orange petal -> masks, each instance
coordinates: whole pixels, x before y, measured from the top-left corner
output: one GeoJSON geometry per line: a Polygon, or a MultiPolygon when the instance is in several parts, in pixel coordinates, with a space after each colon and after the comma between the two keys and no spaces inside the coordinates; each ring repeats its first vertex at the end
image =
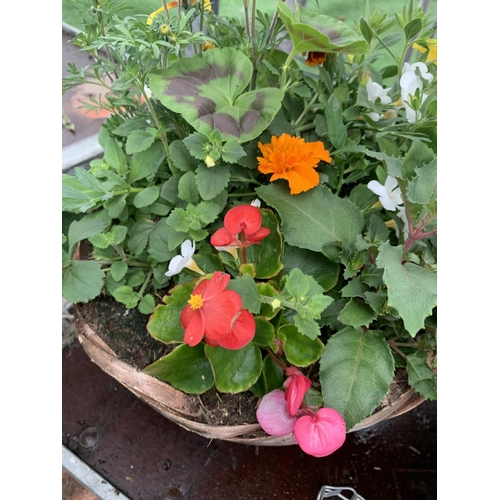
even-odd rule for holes
{"type": "Polygon", "coordinates": [[[320,180],[319,175],[313,168],[309,167],[299,166],[287,172],[290,189],[291,194],[297,194],[308,190],[318,185],[320,180]]]}

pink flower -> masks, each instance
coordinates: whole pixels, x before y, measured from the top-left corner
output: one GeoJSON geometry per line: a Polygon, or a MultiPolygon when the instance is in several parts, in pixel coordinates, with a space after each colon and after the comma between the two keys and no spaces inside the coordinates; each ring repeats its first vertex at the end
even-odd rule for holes
{"type": "Polygon", "coordinates": [[[287,402],[287,409],[289,414],[293,416],[297,415],[305,395],[308,390],[311,386],[311,380],[304,376],[294,365],[286,369],[287,378],[284,384],[285,392],[285,398],[287,402]]]}
{"type": "Polygon", "coordinates": [[[247,310],[242,308],[242,299],[236,291],[225,290],[230,280],[230,275],[217,270],[210,279],[203,280],[194,288],[187,305],[181,312],[180,321],[185,330],[184,337],[184,342],[191,346],[197,345],[205,335],[207,344],[234,350],[244,347],[253,339],[256,329],[256,324],[253,315],[247,310]]]}
{"type": "Polygon", "coordinates": [[[257,418],[264,431],[273,436],[284,436],[293,433],[297,417],[292,416],[288,413],[284,392],[280,389],[276,389],[263,396],[256,413],[257,418]]]}
{"type": "Polygon", "coordinates": [[[346,425],[344,419],[336,410],[323,407],[313,416],[308,414],[303,416],[298,419],[295,425],[295,437],[300,447],[304,452],[316,457],[323,457],[332,453],[342,446],[346,438],[346,425]]]}

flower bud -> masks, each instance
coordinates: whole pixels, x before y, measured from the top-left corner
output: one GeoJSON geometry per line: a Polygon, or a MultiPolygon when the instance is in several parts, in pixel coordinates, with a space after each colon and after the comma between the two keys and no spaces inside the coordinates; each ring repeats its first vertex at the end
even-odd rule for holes
{"type": "Polygon", "coordinates": [[[271,306],[273,309],[273,311],[280,307],[281,306],[281,302],[280,300],[275,298],[272,302],[271,305],[271,306]]]}
{"type": "Polygon", "coordinates": [[[366,85],[370,79],[371,75],[369,71],[365,70],[361,70],[358,77],[359,84],[363,86],[367,86],[366,85]]]}
{"type": "Polygon", "coordinates": [[[213,167],[215,166],[215,162],[213,158],[209,155],[208,154],[204,160],[208,168],[209,167],[213,167]]]}
{"type": "Polygon", "coordinates": [[[167,24],[162,24],[161,26],[160,24],[159,31],[160,33],[165,36],[169,35],[171,33],[171,29],[169,25],[167,24]]]}

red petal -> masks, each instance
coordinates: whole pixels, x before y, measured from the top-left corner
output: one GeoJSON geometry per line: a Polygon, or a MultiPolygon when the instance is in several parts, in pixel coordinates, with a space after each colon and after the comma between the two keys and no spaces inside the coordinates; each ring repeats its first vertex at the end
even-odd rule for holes
{"type": "Polygon", "coordinates": [[[205,327],[205,323],[203,315],[200,310],[194,310],[186,329],[184,333],[184,342],[192,347],[198,344],[202,340],[204,333],[205,327]]]}
{"type": "Polygon", "coordinates": [[[244,204],[234,207],[228,211],[224,219],[224,226],[230,234],[238,234],[243,230],[247,233],[254,233],[260,228],[262,221],[262,217],[259,209],[251,205],[244,204]]]}
{"type": "Polygon", "coordinates": [[[316,457],[323,457],[332,453],[342,446],[346,438],[346,427],[344,419],[337,411],[330,408],[321,408],[314,417],[307,415],[300,417],[297,421],[295,427],[295,437],[300,447],[304,452],[316,457]]]}
{"type": "MultiPolygon", "coordinates": [[[[205,287],[202,293],[198,291],[194,290],[193,295],[197,293],[201,293],[204,300],[204,306],[206,301],[212,300],[223,292],[227,286],[230,280],[230,275],[217,270],[213,275],[211,279],[205,280],[205,287]]],[[[201,286],[203,283],[197,286],[201,286]]]]}
{"type": "Polygon", "coordinates": [[[270,229],[266,228],[259,228],[255,233],[249,234],[246,235],[247,242],[250,244],[257,243],[259,242],[270,234],[270,229]]]}
{"type": "Polygon", "coordinates": [[[254,337],[256,330],[256,325],[254,317],[248,310],[244,309],[238,313],[237,318],[229,335],[229,336],[219,340],[219,344],[226,349],[235,350],[245,347],[254,337]]]}
{"type": "Polygon", "coordinates": [[[230,290],[226,290],[210,300],[204,302],[202,308],[205,319],[205,332],[206,336],[220,343],[220,340],[230,335],[232,322],[234,317],[242,308],[242,302],[241,298],[237,292],[230,290]]]}
{"type": "Polygon", "coordinates": [[[231,234],[224,228],[220,228],[212,235],[210,239],[210,243],[214,246],[225,246],[236,245],[238,244],[238,240],[235,236],[231,234]]]}

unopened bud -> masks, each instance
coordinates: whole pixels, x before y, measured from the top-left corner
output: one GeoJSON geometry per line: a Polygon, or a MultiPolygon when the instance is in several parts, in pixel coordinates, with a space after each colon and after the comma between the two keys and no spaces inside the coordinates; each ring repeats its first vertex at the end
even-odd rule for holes
{"type": "Polygon", "coordinates": [[[215,166],[215,162],[213,158],[209,155],[208,154],[204,160],[208,168],[209,167],[213,167],[215,166]]]}
{"type": "Polygon", "coordinates": [[[366,86],[371,76],[370,72],[365,70],[361,71],[360,72],[358,78],[359,84],[363,86],[366,86]]]}
{"type": "Polygon", "coordinates": [[[275,298],[271,303],[271,306],[273,309],[274,310],[280,307],[281,306],[281,302],[280,300],[275,298]]]}
{"type": "Polygon", "coordinates": [[[171,29],[169,25],[167,24],[162,24],[159,28],[159,32],[163,35],[165,36],[170,34],[171,33],[171,29]]]}

